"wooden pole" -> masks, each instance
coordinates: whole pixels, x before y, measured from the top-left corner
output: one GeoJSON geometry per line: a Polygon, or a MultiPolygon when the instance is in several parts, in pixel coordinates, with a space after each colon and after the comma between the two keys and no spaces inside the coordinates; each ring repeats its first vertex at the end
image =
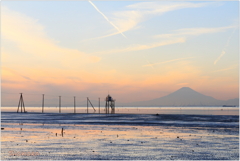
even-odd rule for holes
{"type": "Polygon", "coordinates": [[[22,112],[25,112],[25,105],[24,104],[22,93],[20,93],[20,99],[19,99],[19,104],[18,104],[17,114],[19,112],[19,106],[21,108],[21,114],[22,112]],[[21,107],[20,106],[21,106],[21,107]]]}
{"type": "Polygon", "coordinates": [[[59,113],[61,113],[61,96],[59,96],[59,113]]]}
{"type": "MultiPolygon", "coordinates": [[[[20,96],[19,102],[18,106],[17,113],[19,112],[19,108],[21,103],[21,95],[20,96]]],[[[21,94],[23,93],[19,93],[21,94]]]]}
{"type": "Polygon", "coordinates": [[[87,98],[87,114],[88,112],[88,96],[87,98]]]}
{"type": "Polygon", "coordinates": [[[115,115],[115,101],[113,101],[113,112],[115,115]]]}
{"type": "Polygon", "coordinates": [[[25,109],[24,100],[23,99],[23,95],[22,97],[22,103],[24,112],[26,112],[25,109]]]}
{"type": "Polygon", "coordinates": [[[106,115],[108,112],[108,100],[106,103],[106,115]]]}
{"type": "Polygon", "coordinates": [[[75,95],[74,97],[74,113],[76,113],[76,106],[75,99],[75,95]]]}
{"type": "Polygon", "coordinates": [[[22,105],[23,107],[22,100],[22,92],[20,97],[21,103],[21,114],[22,112],[22,105]]]}
{"type": "Polygon", "coordinates": [[[107,113],[107,98],[106,100],[105,109],[105,113],[107,113]]]}
{"type": "Polygon", "coordinates": [[[94,111],[96,111],[90,100],[88,99],[89,102],[92,107],[93,107],[94,111]]]}
{"type": "Polygon", "coordinates": [[[99,115],[100,113],[100,97],[99,99],[99,115]]]}
{"type": "Polygon", "coordinates": [[[42,105],[42,113],[44,113],[44,95],[43,93],[42,105]]]}

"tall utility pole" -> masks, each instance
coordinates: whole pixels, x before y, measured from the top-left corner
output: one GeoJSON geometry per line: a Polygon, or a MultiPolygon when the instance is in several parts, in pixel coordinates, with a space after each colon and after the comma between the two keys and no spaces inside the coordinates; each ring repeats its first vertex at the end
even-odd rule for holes
{"type": "Polygon", "coordinates": [[[59,113],[61,113],[61,96],[59,96],[59,113]]]}
{"type": "Polygon", "coordinates": [[[43,93],[42,105],[42,113],[44,113],[44,95],[43,93]]]}
{"type": "Polygon", "coordinates": [[[74,97],[74,113],[76,113],[76,106],[75,99],[75,95],[74,97]]]}

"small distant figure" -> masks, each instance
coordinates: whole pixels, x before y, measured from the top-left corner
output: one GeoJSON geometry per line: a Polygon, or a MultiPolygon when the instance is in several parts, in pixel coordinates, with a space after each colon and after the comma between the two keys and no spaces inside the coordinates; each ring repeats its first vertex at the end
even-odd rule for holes
{"type": "Polygon", "coordinates": [[[62,136],[63,138],[63,127],[61,131],[62,136]]]}
{"type": "Polygon", "coordinates": [[[156,115],[157,116],[159,116],[158,112],[156,115]]]}

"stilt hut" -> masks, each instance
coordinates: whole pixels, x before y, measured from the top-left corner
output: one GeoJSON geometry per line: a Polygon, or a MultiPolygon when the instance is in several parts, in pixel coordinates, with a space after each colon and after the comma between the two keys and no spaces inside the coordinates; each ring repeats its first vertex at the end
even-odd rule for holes
{"type": "Polygon", "coordinates": [[[106,101],[105,110],[106,114],[112,113],[113,115],[115,112],[115,100],[108,94],[107,98],[106,96],[106,101]]]}

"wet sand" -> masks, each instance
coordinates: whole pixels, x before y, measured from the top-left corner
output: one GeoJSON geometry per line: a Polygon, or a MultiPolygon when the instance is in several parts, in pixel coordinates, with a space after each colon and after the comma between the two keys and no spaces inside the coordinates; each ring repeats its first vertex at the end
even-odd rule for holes
{"type": "MultiPolygon", "coordinates": [[[[25,115],[30,117],[28,119],[25,117],[18,123],[9,121],[7,117],[3,117],[2,124],[3,129],[1,132],[2,160],[13,160],[17,159],[38,160],[66,160],[114,160],[118,159],[133,160],[213,160],[217,159],[224,160],[239,160],[239,128],[234,123],[231,127],[223,126],[216,127],[212,126],[187,126],[153,125],[149,124],[141,125],[142,124],[132,125],[122,124],[122,125],[99,123],[98,125],[89,123],[85,124],[73,124],[71,119],[66,119],[71,116],[64,117],[62,124],[38,123],[33,122],[35,115],[25,115]]],[[[24,115],[17,115],[20,118],[24,115]]],[[[128,118],[125,116],[127,120],[133,117],[128,118]]],[[[174,119],[172,124],[175,124],[174,119]]]]}

